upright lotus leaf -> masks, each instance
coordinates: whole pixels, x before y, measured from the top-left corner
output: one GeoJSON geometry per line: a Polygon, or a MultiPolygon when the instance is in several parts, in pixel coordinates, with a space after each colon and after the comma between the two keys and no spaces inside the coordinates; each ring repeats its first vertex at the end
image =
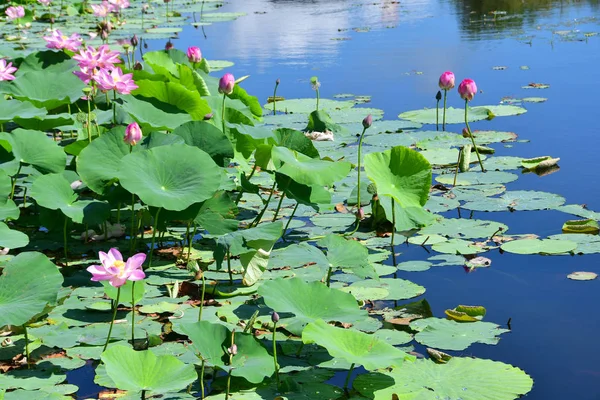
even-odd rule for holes
{"type": "Polygon", "coordinates": [[[274,365],[273,358],[254,336],[252,333],[235,333],[234,337],[234,341],[238,349],[238,353],[233,358],[231,366],[232,368],[232,376],[242,377],[252,383],[257,384],[263,381],[267,377],[273,375],[274,371],[274,365]]]}
{"type": "Polygon", "coordinates": [[[242,86],[235,84],[233,93],[228,96],[232,99],[236,99],[239,100],[247,106],[255,117],[259,119],[263,116],[263,110],[257,97],[248,94],[246,90],[241,87],[242,86]]]}
{"type": "Polygon", "coordinates": [[[82,81],[68,70],[54,71],[48,71],[44,70],[36,71],[31,70],[22,74],[9,85],[4,87],[4,91],[13,95],[14,98],[28,101],[37,107],[44,107],[49,110],[54,109],[62,105],[74,103],[82,94],[82,89],[86,86],[82,81]]]}
{"type": "Polygon", "coordinates": [[[286,175],[298,183],[309,186],[319,185],[322,186],[329,186],[347,176],[351,168],[350,162],[337,161],[337,162],[311,158],[301,153],[296,152],[284,147],[277,147],[273,147],[271,155],[277,172],[280,174],[286,175]]]}
{"type": "Polygon", "coordinates": [[[201,359],[204,360],[207,366],[215,366],[223,369],[227,360],[227,355],[226,350],[231,344],[226,342],[230,334],[226,326],[222,324],[205,321],[200,321],[192,323],[187,323],[179,325],[179,331],[188,336],[192,343],[191,345],[195,354],[201,359]]]}
{"type": "Polygon", "coordinates": [[[404,361],[413,361],[417,358],[410,355],[391,345],[371,334],[367,334],[356,330],[334,327],[319,319],[314,322],[309,323],[302,332],[302,341],[306,344],[315,343],[326,348],[328,352],[332,357],[341,358],[350,363],[363,366],[367,371],[401,366],[404,361]]]}
{"type": "Polygon", "coordinates": [[[195,146],[209,154],[218,165],[224,167],[228,164],[228,160],[234,157],[234,150],[232,145],[228,138],[220,129],[209,123],[204,121],[190,121],[180,126],[171,133],[180,136],[184,139],[185,143],[191,146],[195,146]]]}
{"type": "MultiPolygon", "coordinates": [[[[469,358],[454,357],[444,364],[437,364],[430,360],[418,360],[413,363],[406,363],[401,368],[397,368],[387,375],[394,379],[395,385],[375,391],[373,395],[354,385],[362,394],[376,400],[388,400],[393,398],[422,400],[449,399],[478,400],[511,400],[519,398],[527,393],[532,389],[533,381],[530,376],[520,369],[507,364],[490,360],[469,358]]],[[[365,375],[366,380],[371,380],[365,375]]]]}
{"type": "Polygon", "coordinates": [[[144,203],[154,207],[161,207],[169,210],[180,211],[195,203],[210,199],[219,188],[221,179],[221,170],[207,153],[197,148],[182,144],[176,144],[157,147],[146,151],[134,152],[122,158],[117,176],[121,184],[126,190],[139,196],[144,203]]]}
{"type": "Polygon", "coordinates": [[[101,359],[105,366],[107,374],[114,383],[118,389],[138,392],[143,390],[158,393],[176,392],[186,387],[197,379],[197,374],[193,365],[183,363],[173,355],[165,355],[157,356],[151,350],[137,351],[128,346],[112,345],[102,354],[101,359]]]}
{"type": "Polygon", "coordinates": [[[327,248],[326,255],[330,268],[334,269],[341,269],[354,274],[361,278],[366,278],[368,277],[377,279],[378,276],[368,257],[368,249],[361,243],[353,240],[349,240],[339,235],[331,234],[318,241],[318,245],[327,248]]]}
{"type": "Polygon", "coordinates": [[[72,59],[70,56],[61,51],[48,50],[44,50],[31,53],[24,57],[19,65],[18,74],[23,74],[30,71],[41,71],[41,70],[53,72],[62,72],[66,70],[74,69],[77,65],[77,61],[72,59]]]}
{"type": "Polygon", "coordinates": [[[289,312],[294,314],[295,318],[287,319],[282,321],[288,331],[297,335],[301,333],[305,325],[318,319],[322,319],[327,322],[334,321],[353,323],[366,320],[368,316],[367,312],[359,308],[355,298],[350,294],[335,289],[329,288],[321,282],[314,281],[308,283],[299,278],[284,279],[280,278],[270,281],[266,281],[258,288],[258,292],[264,299],[266,305],[279,313],[289,312]]]}
{"type": "Polygon", "coordinates": [[[0,98],[0,123],[4,124],[17,118],[25,119],[38,118],[44,117],[47,113],[47,109],[35,107],[32,103],[26,101],[22,101],[15,99],[9,100],[5,100],[2,95],[0,98]]]}
{"type": "Polygon", "coordinates": [[[419,332],[415,336],[415,340],[424,345],[438,349],[462,351],[474,343],[480,343],[494,345],[498,343],[500,339],[496,336],[509,331],[508,329],[502,329],[496,324],[485,322],[461,323],[445,319],[433,318],[426,318],[414,321],[410,323],[410,328],[419,332]]]}
{"type": "Polygon", "coordinates": [[[316,110],[311,112],[308,119],[308,123],[304,130],[306,132],[326,132],[339,133],[344,131],[344,128],[338,124],[334,122],[330,115],[326,111],[322,110],[316,110]]]}
{"type": "Polygon", "coordinates": [[[18,219],[20,215],[20,211],[19,209],[13,200],[6,198],[0,198],[0,221],[10,219],[18,219]]]}
{"type": "Polygon", "coordinates": [[[136,81],[138,88],[131,93],[136,97],[142,97],[160,109],[165,108],[174,107],[180,110],[188,113],[193,120],[203,120],[204,116],[212,111],[205,99],[203,99],[197,91],[193,91],[176,82],[166,82],[146,80],[145,79],[136,81]],[[158,106],[159,103],[163,103],[158,106]]]}
{"type": "Polygon", "coordinates": [[[28,236],[24,233],[17,230],[11,229],[3,222],[0,222],[0,247],[4,248],[13,249],[24,247],[29,244],[29,240],[28,236]]]}
{"type": "Polygon", "coordinates": [[[194,220],[200,227],[206,230],[211,234],[216,235],[222,235],[236,231],[238,226],[238,221],[235,219],[239,211],[237,206],[232,200],[228,192],[223,191],[219,191],[211,198],[205,201],[201,206],[194,220]]]}
{"type": "Polygon", "coordinates": [[[62,113],[60,114],[54,114],[42,116],[38,116],[27,118],[15,117],[14,120],[15,123],[24,128],[32,130],[47,131],[60,127],[68,126],[74,124],[75,121],[71,115],[67,113],[62,113]]]}
{"type": "Polygon", "coordinates": [[[35,252],[25,252],[18,255],[5,264],[2,275],[0,275],[0,327],[8,325],[19,326],[24,324],[37,315],[44,311],[47,305],[56,303],[58,294],[63,282],[62,275],[55,265],[43,254],[35,252]]]}
{"type": "Polygon", "coordinates": [[[181,65],[181,64],[177,66],[179,78],[179,82],[183,85],[188,89],[192,90],[196,90],[201,96],[210,96],[211,94],[209,89],[205,81],[201,75],[186,65],[181,65]]]}
{"type": "Polygon", "coordinates": [[[187,112],[167,103],[161,102],[141,96],[137,97],[133,96],[124,97],[123,110],[129,114],[144,129],[167,130],[172,131],[182,124],[194,119],[187,112]]]}
{"type": "Polygon", "coordinates": [[[287,176],[276,173],[276,180],[280,188],[284,188],[284,191],[287,197],[296,201],[301,204],[307,205],[312,207],[318,211],[319,209],[319,205],[323,205],[328,206],[331,202],[331,193],[323,187],[318,185],[309,186],[298,183],[292,180],[287,176]]]}
{"type": "Polygon", "coordinates": [[[43,173],[52,172],[56,173],[61,172],[65,169],[66,161],[66,156],[63,150],[50,138],[44,133],[40,131],[26,130],[18,128],[10,133],[4,132],[0,132],[0,146],[11,149],[14,160],[4,164],[0,164],[0,168],[5,169],[9,175],[14,175],[15,171],[12,174],[10,171],[18,167],[19,163],[30,165],[34,167],[43,173]]]}
{"type": "Polygon", "coordinates": [[[107,220],[110,213],[110,207],[107,202],[96,200],[77,200],[78,196],[71,187],[69,181],[65,178],[63,174],[49,174],[40,176],[34,181],[31,190],[31,195],[40,206],[53,210],[60,210],[69,218],[78,223],[99,224],[107,220]]]}
{"type": "Polygon", "coordinates": [[[304,133],[294,129],[286,128],[280,128],[273,131],[277,141],[276,142],[278,146],[287,148],[298,152],[312,158],[319,158],[320,156],[318,151],[314,145],[312,140],[309,139],[304,133]]]}
{"type": "Polygon", "coordinates": [[[396,230],[408,230],[425,225],[432,221],[432,217],[423,207],[428,200],[431,183],[432,173],[430,164],[422,155],[415,151],[398,145],[389,150],[367,154],[364,159],[364,164],[366,175],[377,187],[377,191],[387,219],[391,222],[392,218],[391,198],[394,200],[396,224],[396,230]]]}

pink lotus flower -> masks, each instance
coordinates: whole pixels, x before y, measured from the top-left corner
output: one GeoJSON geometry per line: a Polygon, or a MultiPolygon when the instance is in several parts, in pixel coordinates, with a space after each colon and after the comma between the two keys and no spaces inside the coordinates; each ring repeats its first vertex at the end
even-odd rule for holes
{"type": "Polygon", "coordinates": [[[124,285],[128,280],[133,281],[138,281],[146,278],[142,266],[147,256],[143,253],[139,253],[134,255],[124,262],[121,253],[115,248],[111,248],[108,253],[99,252],[99,256],[101,265],[92,265],[86,269],[92,274],[91,280],[95,282],[108,280],[110,285],[117,288],[124,285]]]}
{"type": "Polygon", "coordinates": [[[363,119],[362,124],[364,129],[367,129],[371,127],[373,122],[373,119],[371,114],[369,114],[363,119]]]}
{"type": "Polygon", "coordinates": [[[121,59],[119,57],[119,52],[110,50],[108,45],[102,45],[95,49],[94,47],[90,46],[82,50],[77,54],[72,57],[77,61],[81,69],[85,68],[92,69],[96,68],[103,69],[113,69],[114,64],[121,63],[121,59]]]}
{"type": "Polygon", "coordinates": [[[52,2],[52,0],[37,0],[39,3],[45,6],[49,6],[52,2]]]}
{"type": "Polygon", "coordinates": [[[459,91],[460,97],[464,100],[471,101],[474,97],[474,96],[477,92],[477,87],[475,82],[471,79],[464,79],[460,84],[458,88],[458,93],[459,91]]]}
{"type": "Polygon", "coordinates": [[[124,75],[119,67],[111,70],[105,69],[100,70],[94,79],[98,84],[100,89],[104,91],[114,90],[121,94],[129,94],[133,90],[137,89],[139,87],[133,81],[131,73],[124,75]]]}
{"type": "Polygon", "coordinates": [[[129,0],[108,0],[108,1],[112,6],[113,4],[113,9],[118,10],[120,10],[128,8],[130,5],[130,4],[129,0]]]}
{"type": "Polygon", "coordinates": [[[440,89],[445,90],[450,90],[454,88],[455,86],[455,76],[452,72],[448,71],[446,71],[440,76],[439,81],[439,85],[440,89]]]}
{"type": "Polygon", "coordinates": [[[201,62],[202,58],[201,49],[195,46],[190,46],[187,50],[186,54],[190,63],[197,63],[201,62]]]}
{"type": "Polygon", "coordinates": [[[91,5],[93,12],[96,17],[104,18],[108,16],[112,11],[112,5],[110,5],[106,0],[99,4],[93,4],[91,5]]]}
{"type": "Polygon", "coordinates": [[[219,93],[223,93],[227,95],[230,95],[233,91],[235,84],[235,80],[234,76],[230,73],[227,73],[223,75],[223,76],[220,80],[218,89],[219,93]]]}
{"type": "Polygon", "coordinates": [[[47,48],[54,49],[64,49],[76,52],[81,45],[81,41],[79,36],[77,33],[73,33],[70,37],[63,34],[60,30],[54,30],[51,36],[42,38],[47,41],[47,48]]]}
{"type": "Polygon", "coordinates": [[[135,122],[130,124],[129,124],[126,129],[125,134],[124,141],[132,146],[137,144],[143,137],[143,134],[141,130],[139,125],[135,122]]]}
{"type": "Polygon", "coordinates": [[[23,6],[11,6],[6,9],[5,12],[7,16],[10,20],[12,20],[24,17],[25,14],[23,6]]]}
{"type": "Polygon", "coordinates": [[[97,70],[93,68],[82,67],[79,71],[73,71],[74,74],[81,80],[86,84],[88,84],[91,80],[95,80],[95,79],[98,74],[98,70],[97,70]]]}
{"type": "Polygon", "coordinates": [[[15,79],[14,75],[11,75],[18,69],[15,67],[13,67],[11,62],[7,63],[5,59],[0,59],[0,81],[13,80],[15,79]]]}

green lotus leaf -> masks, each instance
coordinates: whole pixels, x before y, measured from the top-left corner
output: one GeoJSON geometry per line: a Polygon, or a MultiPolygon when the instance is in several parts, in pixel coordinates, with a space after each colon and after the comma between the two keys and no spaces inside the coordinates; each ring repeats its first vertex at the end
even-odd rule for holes
{"type": "MultiPolygon", "coordinates": [[[[486,119],[491,119],[495,117],[518,115],[527,112],[525,108],[509,105],[499,105],[497,106],[478,106],[469,108],[468,117],[469,122],[478,121],[486,119]]],[[[436,108],[418,110],[403,112],[397,117],[424,124],[436,124],[436,108]]],[[[456,108],[450,107],[446,109],[446,124],[453,124],[464,123],[465,119],[465,113],[464,108],[456,108]]]]}
{"type": "MultiPolygon", "coordinates": [[[[366,175],[377,187],[377,192],[380,198],[394,199],[395,208],[396,230],[408,230],[425,225],[431,221],[431,215],[422,208],[428,200],[432,174],[430,163],[422,155],[415,151],[402,146],[398,146],[386,151],[370,153],[365,156],[364,163],[366,175]]],[[[381,199],[387,219],[391,221],[392,217],[391,202],[386,202],[381,199]]]]}
{"type": "Polygon", "coordinates": [[[52,172],[61,172],[65,169],[66,161],[66,156],[63,150],[50,138],[45,133],[38,131],[20,129],[19,127],[10,133],[0,132],[0,146],[11,148],[15,161],[0,165],[1,168],[8,164],[13,164],[10,168],[5,169],[9,175],[14,175],[16,171],[9,173],[16,166],[18,169],[18,162],[28,165],[31,165],[43,173],[52,172]]]}
{"type": "Polygon", "coordinates": [[[143,129],[166,130],[172,131],[182,124],[194,119],[185,111],[180,109],[173,105],[163,102],[153,100],[148,98],[131,96],[124,97],[123,110],[130,114],[132,118],[136,120],[143,129]]]}
{"type": "Polygon", "coordinates": [[[4,91],[11,94],[16,98],[20,100],[27,100],[37,107],[44,107],[49,110],[51,110],[65,104],[71,104],[81,97],[83,88],[86,86],[82,81],[68,70],[56,71],[49,71],[45,70],[35,71],[31,70],[22,74],[9,86],[4,86],[4,91]]]}
{"type": "Polygon", "coordinates": [[[348,240],[339,235],[331,234],[318,241],[318,245],[327,248],[326,255],[329,266],[332,270],[341,269],[346,272],[350,272],[361,278],[365,278],[369,277],[374,278],[378,277],[373,267],[368,258],[368,249],[362,244],[353,240],[348,240]]]}
{"type": "Polygon", "coordinates": [[[397,264],[397,269],[403,271],[416,272],[429,270],[432,264],[431,262],[418,260],[414,260],[412,261],[408,261],[402,262],[397,264]]]}
{"type": "Polygon", "coordinates": [[[504,243],[501,247],[505,252],[520,254],[562,254],[572,252],[577,248],[577,243],[569,240],[541,239],[524,239],[520,240],[515,240],[504,243]]]}
{"type": "Polygon", "coordinates": [[[413,321],[410,324],[410,328],[419,332],[415,336],[415,340],[424,345],[438,349],[462,351],[474,343],[479,343],[495,345],[501,340],[496,336],[510,331],[507,329],[501,329],[498,325],[487,322],[461,323],[445,319],[433,318],[426,318],[413,321]]]}
{"type": "Polygon", "coordinates": [[[438,220],[434,223],[420,230],[419,234],[424,236],[437,234],[449,237],[468,239],[484,238],[488,238],[499,231],[504,233],[508,230],[507,226],[498,222],[494,221],[470,219],[458,219],[449,218],[438,220]]]}
{"type": "Polygon", "coordinates": [[[482,245],[478,245],[472,242],[466,240],[460,239],[450,239],[450,240],[432,245],[432,249],[437,252],[458,255],[469,255],[481,253],[488,251],[489,247],[482,245]]]}
{"type": "Polygon", "coordinates": [[[227,338],[230,337],[230,333],[226,326],[222,324],[205,321],[200,321],[193,323],[179,324],[179,331],[188,336],[192,343],[191,345],[195,354],[202,360],[204,360],[207,366],[215,366],[225,368],[227,354],[226,350],[231,344],[227,342],[227,338]]]}
{"type": "Polygon", "coordinates": [[[600,253],[600,237],[596,234],[567,233],[566,233],[548,236],[548,239],[559,240],[565,240],[573,242],[577,244],[577,247],[575,251],[578,254],[591,254],[600,253]]]}
{"type": "Polygon", "coordinates": [[[204,121],[189,121],[176,129],[171,133],[182,137],[187,145],[197,147],[209,154],[218,165],[224,167],[228,163],[228,159],[233,158],[234,154],[233,148],[231,143],[225,134],[215,126],[204,121]]]}
{"type": "Polygon", "coordinates": [[[413,361],[417,358],[407,354],[373,335],[364,333],[356,330],[340,328],[332,326],[321,320],[316,320],[305,327],[302,333],[302,337],[303,343],[315,343],[326,348],[328,352],[332,357],[341,358],[350,363],[363,366],[367,370],[372,370],[400,366],[406,361],[413,361]]]}
{"type": "Polygon", "coordinates": [[[21,232],[17,230],[10,229],[4,222],[0,222],[0,247],[11,249],[19,248],[27,246],[29,243],[29,238],[26,234],[21,232]]]}
{"type": "Polygon", "coordinates": [[[312,186],[318,185],[323,186],[329,186],[338,181],[346,177],[351,167],[351,163],[340,161],[335,162],[311,158],[301,153],[296,152],[284,147],[277,147],[272,148],[272,156],[275,167],[278,173],[288,176],[296,182],[303,185],[312,186]]]}
{"type": "Polygon", "coordinates": [[[101,358],[106,368],[106,372],[118,389],[138,392],[144,390],[160,393],[182,390],[198,378],[193,365],[185,364],[174,356],[168,355],[156,356],[151,350],[136,351],[129,347],[118,345],[112,345],[102,354],[101,358]]]}
{"type": "Polygon", "coordinates": [[[17,118],[25,119],[25,120],[38,117],[38,118],[43,117],[47,114],[47,110],[44,108],[40,108],[36,107],[31,103],[27,101],[20,101],[15,99],[11,100],[5,100],[4,97],[0,97],[0,123],[4,124],[17,118]]]}
{"type": "MultiPolygon", "coordinates": [[[[0,386],[4,389],[12,389],[21,388],[25,390],[32,390],[51,387],[65,381],[67,377],[66,374],[59,372],[54,369],[41,369],[37,370],[33,369],[22,369],[18,370],[12,370],[0,375],[0,386]]],[[[38,397],[38,391],[29,393],[34,393],[33,397],[25,397],[29,399],[44,399],[47,392],[41,391],[39,393],[40,397],[38,397]]],[[[52,400],[65,397],[58,395],[61,397],[53,396],[46,397],[52,400]]],[[[9,400],[11,396],[7,393],[5,400],[9,400]]]]}
{"type": "MultiPolygon", "coordinates": [[[[456,184],[458,186],[478,185],[501,184],[512,182],[518,179],[518,175],[502,171],[488,171],[484,173],[480,172],[471,172],[459,173],[457,177],[456,184]]],[[[435,179],[437,182],[448,185],[452,185],[454,181],[454,174],[447,174],[443,175],[439,175],[435,179]]]]}
{"type": "Polygon", "coordinates": [[[497,198],[482,198],[467,202],[460,207],[476,211],[518,211],[537,210],[552,209],[560,206],[565,203],[565,199],[561,196],[551,193],[536,191],[510,191],[506,192],[501,196],[497,198]]]}
{"type": "Polygon", "coordinates": [[[180,211],[195,203],[210,199],[220,186],[221,176],[221,170],[207,153],[197,148],[182,144],[175,144],[154,148],[146,151],[134,152],[122,158],[117,176],[122,186],[130,192],[138,195],[143,202],[154,207],[161,207],[169,210],[180,211]]]}
{"type": "Polygon", "coordinates": [[[372,375],[366,375],[353,385],[363,395],[376,400],[388,400],[392,398],[422,400],[434,400],[442,398],[451,399],[476,400],[486,399],[493,400],[514,400],[529,392],[533,385],[533,380],[522,370],[507,364],[490,360],[454,357],[444,364],[437,364],[430,360],[418,360],[413,363],[407,363],[388,374],[383,375],[384,379],[378,379],[382,384],[378,385],[374,382],[372,375]],[[394,380],[396,384],[390,386],[389,377],[394,380]]]}
{"type": "Polygon", "coordinates": [[[358,281],[353,283],[348,287],[350,292],[351,292],[353,288],[383,288],[388,291],[388,295],[382,300],[405,300],[419,296],[425,293],[425,289],[424,287],[407,280],[394,278],[383,278],[379,280],[373,280],[373,279],[358,281]]]}
{"type": "Polygon", "coordinates": [[[20,215],[20,211],[19,209],[13,200],[7,198],[5,199],[0,198],[0,220],[13,219],[18,219],[20,215]]]}
{"type": "Polygon", "coordinates": [[[559,211],[577,216],[583,218],[589,219],[600,220],[600,213],[590,210],[588,210],[585,206],[573,204],[570,204],[554,208],[559,211]]]}
{"type": "Polygon", "coordinates": [[[295,314],[294,319],[285,320],[285,328],[295,334],[300,334],[305,325],[320,318],[326,321],[336,321],[354,323],[368,318],[367,312],[359,308],[355,298],[350,294],[335,289],[329,288],[322,283],[316,281],[308,283],[299,278],[285,279],[280,278],[270,281],[266,281],[259,287],[258,292],[264,299],[266,305],[279,313],[288,312],[295,314]]]}
{"type": "Polygon", "coordinates": [[[57,268],[45,255],[35,252],[26,252],[18,255],[12,259],[6,264],[0,277],[0,326],[12,325],[17,326],[23,325],[37,315],[44,311],[47,305],[52,305],[56,303],[58,294],[63,282],[63,277],[57,268]]]}
{"type": "MultiPolygon", "coordinates": [[[[288,113],[296,113],[309,114],[316,110],[316,98],[309,98],[305,99],[292,99],[276,102],[276,106],[278,110],[288,113]]],[[[326,111],[340,109],[345,109],[353,107],[356,104],[352,101],[341,101],[321,98],[319,101],[319,111],[326,111]]],[[[265,110],[273,110],[273,102],[262,105],[265,110]]]]}

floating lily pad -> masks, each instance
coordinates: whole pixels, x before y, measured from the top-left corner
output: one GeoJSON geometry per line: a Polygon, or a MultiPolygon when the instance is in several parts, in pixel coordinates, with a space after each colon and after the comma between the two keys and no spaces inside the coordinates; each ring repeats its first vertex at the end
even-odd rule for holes
{"type": "Polygon", "coordinates": [[[600,236],[597,235],[576,233],[566,233],[562,234],[552,235],[547,238],[557,240],[565,240],[573,242],[577,244],[577,247],[575,251],[578,254],[591,254],[600,253],[600,236]]]}
{"type": "MultiPolygon", "coordinates": [[[[277,109],[289,113],[298,113],[309,114],[316,110],[316,98],[308,98],[306,99],[289,99],[276,103],[277,109]]],[[[324,111],[347,109],[351,108],[356,104],[352,101],[341,101],[321,98],[319,102],[319,110],[324,111]]],[[[267,110],[273,110],[273,103],[268,103],[263,105],[263,108],[267,110]]]]}
{"type": "Polygon", "coordinates": [[[421,229],[419,233],[421,235],[432,235],[436,234],[451,237],[468,239],[483,238],[488,238],[493,234],[499,231],[506,232],[509,228],[505,225],[494,221],[470,219],[455,219],[450,218],[446,219],[441,219],[430,225],[421,229]]]}
{"type": "Polygon", "coordinates": [[[489,247],[482,245],[478,245],[472,242],[460,239],[450,239],[449,241],[437,243],[432,246],[432,249],[437,252],[450,254],[461,255],[469,255],[476,254],[488,251],[489,247]]]}
{"type": "Polygon", "coordinates": [[[425,261],[413,260],[415,261],[407,261],[397,264],[397,269],[403,271],[415,272],[424,271],[428,270],[431,267],[432,263],[425,261]]]}
{"type": "Polygon", "coordinates": [[[518,211],[553,209],[564,204],[565,199],[558,195],[550,193],[534,191],[508,191],[498,198],[485,198],[468,202],[462,205],[463,208],[476,211],[505,211],[510,210],[518,211]]]}
{"type": "Polygon", "coordinates": [[[577,243],[569,240],[541,239],[524,239],[520,240],[512,240],[501,245],[502,250],[512,253],[521,254],[546,254],[550,255],[555,254],[562,254],[574,251],[577,247],[577,243]]]}
{"type": "Polygon", "coordinates": [[[566,276],[570,279],[572,280],[587,281],[596,279],[598,275],[595,273],[591,272],[587,272],[577,271],[579,272],[574,272],[566,276]]]}
{"type": "Polygon", "coordinates": [[[501,340],[497,336],[510,330],[506,329],[501,329],[498,325],[487,322],[478,322],[466,324],[444,319],[434,318],[418,319],[410,323],[411,329],[418,331],[414,338],[420,343],[438,349],[462,351],[474,343],[479,343],[495,345],[501,340]]]}
{"type": "MultiPolygon", "coordinates": [[[[461,186],[489,184],[503,184],[512,182],[518,179],[518,175],[502,171],[488,171],[484,173],[480,172],[467,172],[458,174],[456,185],[461,186]]],[[[434,179],[438,182],[444,184],[452,185],[454,181],[454,175],[447,174],[438,176],[434,179]]]]}
{"type": "Polygon", "coordinates": [[[372,279],[359,281],[354,283],[349,286],[350,290],[353,288],[385,288],[389,294],[382,300],[405,300],[419,296],[425,293],[425,289],[424,287],[407,280],[396,278],[381,278],[383,279],[376,280],[372,279]]]}

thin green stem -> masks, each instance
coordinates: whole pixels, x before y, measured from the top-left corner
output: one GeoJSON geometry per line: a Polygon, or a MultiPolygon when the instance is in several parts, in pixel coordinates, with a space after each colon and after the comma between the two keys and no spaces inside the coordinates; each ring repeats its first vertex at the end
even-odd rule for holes
{"type": "Polygon", "coordinates": [[[393,198],[392,198],[391,202],[392,210],[392,224],[391,241],[392,253],[394,250],[394,244],[395,226],[396,221],[395,208],[395,202],[393,198]]]}
{"type": "MultiPolygon", "coordinates": [[[[243,187],[242,187],[237,196],[235,203],[237,205],[241,199],[244,192],[243,187]]],[[[256,171],[258,165],[254,164],[253,168],[250,174],[246,179],[249,181],[252,177],[256,171]]]]}
{"type": "Polygon", "coordinates": [[[132,346],[135,350],[135,299],[134,295],[135,295],[134,291],[135,285],[135,281],[132,281],[132,288],[131,292],[132,304],[132,325],[131,338],[132,346]]]}
{"type": "Polygon", "coordinates": [[[276,336],[277,322],[274,322],[273,333],[272,337],[273,347],[274,364],[276,380],[278,389],[280,387],[279,368],[279,366],[277,360],[277,353],[276,336]]]}
{"type": "Polygon", "coordinates": [[[141,400],[146,400],[146,390],[142,390],[141,393],[141,400]]]}
{"type": "Polygon", "coordinates": [[[356,225],[353,231],[349,235],[355,234],[360,225],[360,219],[361,197],[361,169],[362,145],[365,133],[368,128],[364,127],[360,137],[358,147],[358,157],[357,170],[358,174],[357,183],[357,204],[356,225]]]}
{"type": "MultiPolygon", "coordinates": [[[[191,221],[188,221],[186,225],[185,241],[186,240],[189,244],[190,242],[190,229],[191,221]]],[[[188,257],[187,261],[189,262],[189,256],[190,252],[188,252],[188,257]]],[[[183,248],[183,243],[182,241],[182,243],[181,242],[183,248]]],[[[182,248],[182,253],[183,251],[183,249],[182,248]]]]}
{"type": "Polygon", "coordinates": [[[485,172],[485,169],[482,162],[479,152],[475,143],[474,138],[472,132],[468,123],[468,100],[465,100],[465,123],[474,148],[481,168],[481,172],[485,172]]]}
{"type": "Polygon", "coordinates": [[[116,106],[117,94],[116,90],[113,90],[113,124],[115,125],[117,124],[116,117],[116,106]]]}
{"type": "Polygon", "coordinates": [[[277,185],[277,182],[274,182],[269,195],[263,208],[259,214],[256,218],[248,227],[249,229],[253,226],[257,226],[260,222],[269,205],[271,199],[275,190],[275,186],[277,185]]]}
{"type": "Polygon", "coordinates": [[[134,242],[135,242],[134,238],[138,236],[135,230],[136,217],[135,212],[135,194],[132,194],[131,207],[131,218],[130,239],[130,256],[133,254],[134,250],[134,242]]]}
{"type": "Polygon", "coordinates": [[[355,364],[353,363],[350,368],[346,377],[344,384],[343,390],[346,392],[347,392],[349,383],[351,376],[352,373],[355,366],[355,364]]]}
{"type": "Polygon", "coordinates": [[[275,213],[273,217],[272,222],[276,221],[281,207],[283,201],[285,197],[285,193],[286,192],[282,191],[275,213]]]}
{"type": "MultiPolygon", "coordinates": [[[[227,381],[226,394],[225,399],[227,400],[229,399],[231,378],[232,369],[230,368],[228,375],[227,381]]],[[[235,341],[234,343],[235,330],[233,330],[231,334],[231,345],[230,349],[233,350],[235,341]]],[[[233,355],[234,357],[233,351],[230,351],[229,358],[229,365],[231,368],[231,366],[233,359],[233,355]]]]}
{"type": "Polygon", "coordinates": [[[155,241],[156,234],[158,222],[159,213],[160,213],[161,208],[160,206],[157,210],[153,223],[153,229],[151,243],[150,254],[150,258],[148,267],[149,269],[152,265],[153,256],[155,241]]]}
{"type": "Polygon", "coordinates": [[[226,97],[227,97],[225,93],[223,93],[222,108],[222,131],[225,135],[225,107],[226,97]]]}
{"type": "Polygon", "coordinates": [[[439,131],[439,100],[436,100],[436,131],[439,131]]]}
{"type": "Polygon", "coordinates": [[[17,171],[16,173],[12,178],[12,182],[10,198],[12,200],[14,200],[15,191],[16,187],[16,183],[22,167],[22,165],[19,161],[19,166],[17,171]]]}
{"type": "Polygon", "coordinates": [[[316,89],[316,111],[320,110],[319,109],[319,105],[320,95],[318,87],[316,89]]]}
{"type": "Polygon", "coordinates": [[[121,288],[119,286],[117,289],[117,295],[116,299],[114,303],[113,313],[110,325],[109,330],[106,341],[103,348],[102,352],[104,352],[106,349],[110,340],[111,335],[114,323],[114,321],[116,318],[117,311],[119,303],[120,295],[121,288]]]}
{"type": "Polygon", "coordinates": [[[457,186],[456,185],[457,177],[459,171],[459,167],[461,158],[461,154],[465,151],[464,145],[459,151],[457,163],[455,171],[453,183],[453,187],[457,186]]]}
{"type": "Polygon", "coordinates": [[[63,240],[64,240],[63,244],[64,248],[65,266],[68,266],[68,238],[67,232],[68,226],[68,217],[65,215],[64,227],[63,232],[63,240]]]}
{"type": "Polygon", "coordinates": [[[233,284],[233,277],[231,267],[231,252],[228,251],[227,258],[227,265],[229,277],[230,285],[231,287],[233,284]]]}
{"type": "Polygon", "coordinates": [[[119,201],[117,207],[116,223],[119,224],[120,222],[121,203],[119,201]]]}
{"type": "Polygon", "coordinates": [[[194,221],[193,227],[193,231],[191,236],[188,240],[188,248],[187,257],[187,261],[189,261],[191,256],[191,251],[193,239],[196,233],[197,226],[195,222],[194,221]]]}
{"type": "Polygon", "coordinates": [[[87,99],[88,108],[87,117],[87,127],[88,139],[88,143],[91,143],[92,139],[91,132],[91,110],[90,97],[88,92],[87,99]]]}
{"type": "Polygon", "coordinates": [[[284,232],[283,234],[285,237],[285,233],[286,233],[293,218],[298,208],[299,204],[298,202],[297,202],[292,212],[292,213],[289,218],[283,231],[284,232]]]}
{"type": "Polygon", "coordinates": [[[326,278],[326,283],[327,287],[330,287],[330,280],[332,275],[333,269],[333,268],[331,265],[328,269],[328,272],[326,278]]]}
{"type": "Polygon", "coordinates": [[[29,341],[27,329],[26,325],[23,325],[24,331],[24,335],[25,345],[26,355],[27,369],[30,369],[30,358],[29,345],[29,341]]]}
{"type": "Polygon", "coordinates": [[[445,131],[446,125],[446,112],[447,94],[447,90],[444,90],[444,97],[443,114],[443,131],[445,131]]]}
{"type": "Polygon", "coordinates": [[[201,366],[200,378],[199,380],[201,391],[201,399],[203,399],[205,398],[204,379],[205,361],[203,358],[201,366]]]}
{"type": "Polygon", "coordinates": [[[206,282],[205,278],[204,271],[202,271],[202,283],[201,296],[199,310],[198,321],[202,321],[203,308],[205,296],[206,288],[206,282]]]}
{"type": "Polygon", "coordinates": [[[279,84],[276,80],[276,84],[274,89],[273,100],[273,115],[276,115],[276,97],[277,89],[279,84]]]}

